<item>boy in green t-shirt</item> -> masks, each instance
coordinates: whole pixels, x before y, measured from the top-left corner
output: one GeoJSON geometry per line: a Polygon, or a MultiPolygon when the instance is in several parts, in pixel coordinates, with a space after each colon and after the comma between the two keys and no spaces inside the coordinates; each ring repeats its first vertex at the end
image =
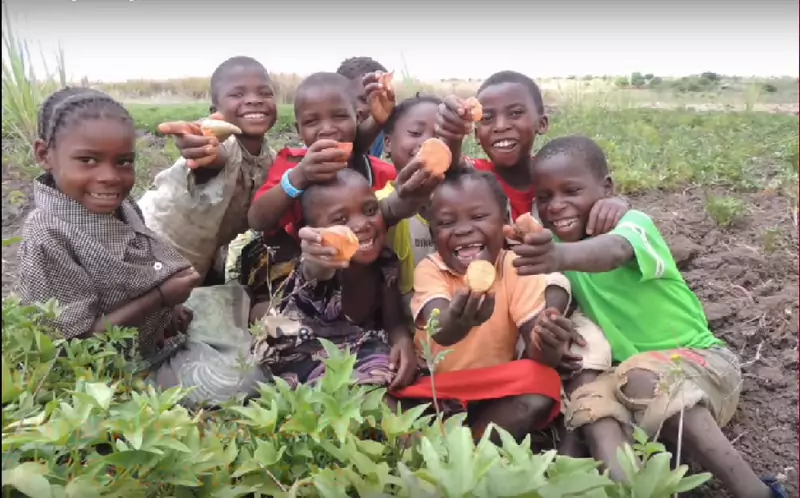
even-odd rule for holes
{"type": "Polygon", "coordinates": [[[546,230],[528,236],[514,250],[519,257],[513,262],[520,276],[562,272],[569,278],[577,305],[606,333],[616,366],[610,371],[586,376],[582,385],[573,391],[565,414],[569,429],[580,429],[592,455],[605,463],[613,479],[625,480],[615,452],[628,439],[627,430],[634,423],[652,435],[659,433],[668,440],[677,443],[679,419],[683,411],[683,444],[691,456],[725,484],[732,497],[751,498],[786,497],[786,491],[774,478],[760,479],[719,429],[730,421],[738,403],[742,377],[738,357],[710,332],[701,303],[683,280],[666,243],[650,218],[642,212],[629,210],[610,233],[587,238],[585,227],[590,212],[596,201],[613,196],[613,185],[603,152],[597,144],[586,137],[572,136],[552,140],[540,150],[530,168],[538,213],[546,230]]]}

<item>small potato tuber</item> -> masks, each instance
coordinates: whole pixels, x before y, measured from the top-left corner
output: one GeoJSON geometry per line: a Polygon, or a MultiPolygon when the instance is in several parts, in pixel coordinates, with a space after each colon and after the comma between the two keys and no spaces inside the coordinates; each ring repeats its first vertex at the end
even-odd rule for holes
{"type": "Polygon", "coordinates": [[[242,130],[238,127],[225,121],[213,119],[206,119],[201,122],[202,134],[206,136],[214,136],[221,142],[225,141],[229,136],[236,134],[241,134],[242,130]]]}
{"type": "Polygon", "coordinates": [[[518,217],[515,222],[515,229],[520,236],[536,233],[541,231],[542,227],[538,221],[529,213],[524,213],[518,217]]]}

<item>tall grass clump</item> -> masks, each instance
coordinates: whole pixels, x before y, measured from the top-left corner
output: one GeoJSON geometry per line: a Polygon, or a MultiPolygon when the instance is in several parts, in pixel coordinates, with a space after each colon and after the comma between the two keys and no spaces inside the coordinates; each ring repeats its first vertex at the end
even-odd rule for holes
{"type": "Polygon", "coordinates": [[[33,64],[33,58],[28,42],[15,33],[7,6],[3,5],[2,59],[2,102],[3,106],[2,125],[2,135],[17,141],[30,153],[37,136],[37,115],[39,107],[47,95],[67,84],[66,68],[63,50],[59,47],[56,57],[56,67],[51,71],[43,54],[41,54],[45,74],[36,74],[33,64]]]}

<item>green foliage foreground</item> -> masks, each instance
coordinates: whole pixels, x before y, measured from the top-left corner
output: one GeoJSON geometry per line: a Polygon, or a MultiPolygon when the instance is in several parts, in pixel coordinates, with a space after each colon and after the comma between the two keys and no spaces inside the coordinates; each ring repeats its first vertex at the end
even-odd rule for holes
{"type": "Polygon", "coordinates": [[[422,415],[423,406],[398,415],[381,403],[385,390],[355,385],[350,381],[355,358],[328,345],[327,374],[318,386],[290,390],[284,382],[261,386],[261,397],[246,403],[236,402],[215,411],[193,413],[178,404],[186,392],[178,388],[158,393],[136,377],[116,347],[134,336],[130,330],[111,329],[106,337],[69,342],[52,338],[37,322],[40,317],[57,312],[55,304],[24,308],[12,297],[3,302],[2,366],[3,486],[4,496],[53,497],[239,497],[243,496],[408,497],[619,497],[662,498],[697,487],[709,478],[707,474],[685,477],[686,465],[670,471],[670,453],[639,434],[635,445],[619,453],[633,485],[617,485],[598,472],[595,460],[560,457],[554,451],[532,454],[528,440],[519,445],[502,430],[502,449],[484,437],[476,446],[461,416],[444,421],[422,415]]]}

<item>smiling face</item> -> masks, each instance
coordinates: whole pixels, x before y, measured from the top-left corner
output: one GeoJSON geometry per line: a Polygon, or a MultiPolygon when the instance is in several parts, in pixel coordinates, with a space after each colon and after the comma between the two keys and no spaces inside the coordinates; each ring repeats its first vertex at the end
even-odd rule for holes
{"type": "Polygon", "coordinates": [[[447,266],[457,274],[465,274],[468,265],[475,260],[484,260],[495,263],[504,243],[504,237],[502,229],[504,222],[504,211],[488,183],[480,177],[463,177],[457,181],[442,184],[434,193],[431,203],[430,214],[430,224],[436,249],[447,266]]]}
{"type": "Polygon", "coordinates": [[[239,127],[243,131],[243,135],[253,137],[261,137],[275,124],[277,117],[277,109],[274,86],[267,73],[262,67],[254,65],[244,65],[233,67],[229,69],[214,90],[214,108],[223,115],[224,120],[239,127]]]}
{"type": "Polygon", "coordinates": [[[613,184],[610,176],[601,177],[593,171],[580,154],[561,153],[534,161],[531,171],[532,185],[536,193],[535,201],[539,216],[545,228],[549,229],[563,242],[576,242],[586,237],[586,226],[591,209],[598,200],[608,197],[613,194],[613,184]]]}
{"type": "Polygon", "coordinates": [[[499,168],[510,168],[527,161],[531,153],[537,135],[546,133],[548,126],[548,118],[539,111],[528,88],[520,83],[507,82],[488,86],[479,93],[478,98],[483,110],[483,117],[476,127],[476,138],[495,166],[499,168]]]}
{"type": "Polygon", "coordinates": [[[37,158],[44,168],[52,174],[59,190],[82,205],[91,212],[99,214],[113,214],[129,194],[135,183],[135,171],[134,167],[136,135],[132,123],[111,118],[97,118],[73,122],[59,129],[54,144],[48,148],[42,141],[37,141],[35,148],[37,158]]]}
{"type": "Polygon", "coordinates": [[[296,96],[295,105],[295,116],[297,123],[297,129],[305,145],[309,146],[321,139],[330,139],[338,141],[351,143],[355,140],[357,128],[356,112],[354,99],[346,87],[334,84],[327,85],[321,84],[305,88],[296,96]]]}
{"type": "MultiPolygon", "coordinates": [[[[311,200],[303,203],[304,217],[310,226],[318,228],[340,225],[348,226],[359,240],[359,249],[352,259],[354,263],[366,265],[375,261],[379,256],[385,241],[387,229],[375,194],[365,178],[353,170],[341,170],[333,183],[314,187],[311,200]]],[[[308,195],[308,191],[303,195],[308,195]]]]}
{"type": "Polygon", "coordinates": [[[408,109],[397,119],[391,132],[385,138],[386,151],[391,157],[392,162],[398,171],[402,170],[413,158],[417,153],[422,143],[429,138],[434,136],[435,121],[438,106],[435,102],[421,101],[408,109]]]}

